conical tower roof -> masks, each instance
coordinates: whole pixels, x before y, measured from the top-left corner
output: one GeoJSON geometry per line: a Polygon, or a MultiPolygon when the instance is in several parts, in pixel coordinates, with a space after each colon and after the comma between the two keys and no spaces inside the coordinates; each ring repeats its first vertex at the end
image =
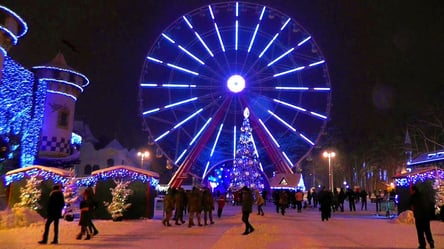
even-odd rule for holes
{"type": "Polygon", "coordinates": [[[64,69],[68,69],[71,70],[76,71],[76,70],[69,66],[66,61],[63,54],[59,51],[55,57],[49,62],[44,65],[46,66],[55,67],[64,69]]]}

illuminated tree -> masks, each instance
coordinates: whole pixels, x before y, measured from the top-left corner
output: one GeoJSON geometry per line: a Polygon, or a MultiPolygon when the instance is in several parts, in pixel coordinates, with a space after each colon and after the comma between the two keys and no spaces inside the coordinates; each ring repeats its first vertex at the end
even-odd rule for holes
{"type": "Polygon", "coordinates": [[[131,206],[131,203],[127,203],[128,198],[132,194],[132,190],[128,188],[128,187],[131,182],[129,181],[115,181],[116,185],[116,187],[114,188],[110,188],[112,195],[112,199],[111,203],[105,203],[105,207],[106,205],[108,211],[111,215],[113,219],[113,220],[117,220],[122,218],[123,217],[123,213],[131,206]]]}
{"type": "Polygon", "coordinates": [[[41,197],[41,192],[40,185],[42,181],[43,180],[39,180],[35,177],[31,177],[31,178],[27,180],[26,185],[20,189],[20,202],[16,203],[14,207],[24,207],[29,208],[36,211],[41,208],[39,201],[41,197]]]}
{"type": "Polygon", "coordinates": [[[240,137],[236,149],[236,154],[235,158],[233,162],[233,169],[230,175],[230,187],[233,189],[239,189],[244,186],[248,187],[262,190],[264,187],[264,181],[261,170],[260,171],[258,156],[255,149],[253,140],[252,131],[249,120],[249,111],[247,107],[244,111],[244,118],[243,123],[241,129],[240,137]]]}

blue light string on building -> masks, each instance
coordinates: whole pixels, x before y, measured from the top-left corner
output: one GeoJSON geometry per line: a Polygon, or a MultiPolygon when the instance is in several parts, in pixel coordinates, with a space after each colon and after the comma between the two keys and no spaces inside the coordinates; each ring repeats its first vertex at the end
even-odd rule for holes
{"type": "Polygon", "coordinates": [[[416,184],[418,182],[424,182],[429,180],[444,179],[444,171],[441,169],[435,169],[433,170],[421,173],[411,174],[404,177],[395,178],[395,185],[398,187],[408,187],[408,186],[416,184]]]}
{"type": "MultiPolygon", "coordinates": [[[[21,154],[20,160],[21,168],[33,164],[37,153],[39,136],[43,121],[44,104],[46,93],[46,85],[42,82],[34,82],[34,77],[33,73],[26,69],[9,57],[7,55],[4,59],[4,66],[2,78],[2,84],[0,84],[0,135],[7,137],[14,136],[20,139],[20,143],[21,154]]],[[[12,159],[12,154],[7,158],[12,159]]]]}

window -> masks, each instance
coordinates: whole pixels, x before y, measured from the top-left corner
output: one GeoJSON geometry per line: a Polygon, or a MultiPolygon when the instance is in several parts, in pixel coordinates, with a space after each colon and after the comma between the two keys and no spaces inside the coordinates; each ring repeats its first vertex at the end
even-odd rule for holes
{"type": "Polygon", "coordinates": [[[100,169],[99,165],[95,164],[95,166],[94,164],[92,170],[95,171],[100,169]]]}
{"type": "Polygon", "coordinates": [[[115,165],[114,159],[111,158],[107,160],[107,166],[110,167],[115,165]]]}
{"type": "Polygon", "coordinates": [[[67,129],[68,128],[69,118],[69,111],[67,109],[63,109],[58,112],[58,116],[57,125],[59,128],[62,128],[67,129]]]}

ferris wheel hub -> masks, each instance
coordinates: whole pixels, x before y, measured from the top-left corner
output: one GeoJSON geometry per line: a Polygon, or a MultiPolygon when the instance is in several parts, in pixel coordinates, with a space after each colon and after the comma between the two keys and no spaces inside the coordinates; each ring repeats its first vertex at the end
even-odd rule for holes
{"type": "Polygon", "coordinates": [[[238,75],[234,75],[230,76],[227,82],[227,86],[230,91],[234,93],[238,93],[244,90],[245,88],[245,80],[242,76],[238,75]]]}

